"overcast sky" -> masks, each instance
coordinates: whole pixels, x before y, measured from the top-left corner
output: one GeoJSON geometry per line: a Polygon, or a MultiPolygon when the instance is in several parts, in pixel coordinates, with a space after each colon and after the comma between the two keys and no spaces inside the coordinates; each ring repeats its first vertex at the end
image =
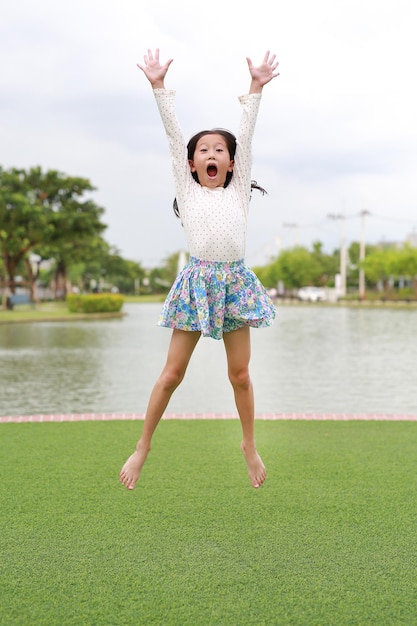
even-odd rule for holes
{"type": "Polygon", "coordinates": [[[148,81],[136,66],[148,48],[161,47],[161,59],[174,58],[165,85],[177,91],[177,112],[186,138],[205,127],[222,126],[236,132],[241,114],[237,98],[249,88],[248,56],[257,64],[269,48],[280,60],[280,76],[265,87],[254,142],[253,178],[268,190],[268,197],[254,196],[251,205],[247,254],[248,264],[262,264],[280,249],[321,240],[327,252],[339,246],[341,225],[345,223],[347,243],[360,240],[360,212],[370,211],[365,220],[367,242],[402,240],[417,229],[417,96],[416,79],[417,41],[417,3],[413,0],[269,0],[262,2],[198,2],[187,0],[148,2],[137,0],[17,0],[3,3],[0,25],[0,163],[4,168],[36,166],[90,179],[97,189],[93,199],[105,208],[106,238],[124,257],[140,261],[146,268],[157,265],[170,254],[186,247],[182,228],[172,212],[173,184],[166,142],[148,81]],[[328,215],[345,216],[346,220],[332,219],[328,215]]]}

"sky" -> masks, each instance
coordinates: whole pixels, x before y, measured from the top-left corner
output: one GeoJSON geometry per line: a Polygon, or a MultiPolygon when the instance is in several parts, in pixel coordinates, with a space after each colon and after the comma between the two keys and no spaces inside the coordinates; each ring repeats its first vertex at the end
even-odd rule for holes
{"type": "Polygon", "coordinates": [[[415,63],[417,58],[417,3],[413,0],[265,0],[261,3],[236,1],[199,3],[186,0],[147,2],[140,0],[17,0],[3,3],[0,32],[0,165],[4,168],[38,166],[89,179],[96,189],[92,198],[104,209],[105,239],[125,257],[150,268],[159,265],[170,255],[186,247],[183,229],[171,210],[174,191],[167,145],[149,83],[138,66],[148,49],[160,48],[162,61],[173,57],[165,86],[176,90],[177,114],[186,138],[206,127],[225,127],[236,133],[240,118],[239,95],[247,92],[250,81],[246,57],[259,65],[267,49],[278,55],[280,76],[265,86],[253,144],[252,177],[268,191],[267,197],[254,193],[251,203],[246,259],[249,265],[264,265],[282,249],[321,241],[326,253],[338,248],[343,236],[347,245],[364,237],[368,243],[403,241],[412,233],[417,234],[417,96],[415,63]]]}

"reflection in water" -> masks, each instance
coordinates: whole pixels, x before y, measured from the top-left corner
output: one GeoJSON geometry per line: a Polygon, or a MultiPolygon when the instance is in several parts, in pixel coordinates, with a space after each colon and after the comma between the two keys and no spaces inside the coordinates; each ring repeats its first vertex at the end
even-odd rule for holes
{"type": "MultiPolygon", "coordinates": [[[[252,357],[251,370],[254,383],[257,412],[338,412],[417,413],[417,395],[415,391],[415,357],[417,353],[416,311],[408,310],[285,306],[280,308],[275,323],[270,329],[252,330],[252,357]]],[[[156,326],[160,305],[126,305],[127,316],[122,319],[95,321],[0,325],[0,415],[84,412],[143,412],[153,384],[163,366],[171,332],[156,326]]],[[[168,410],[172,412],[229,412],[235,410],[231,388],[228,381],[225,354],[222,342],[202,338],[197,346],[184,382],[174,395],[168,410]]]]}
{"type": "Polygon", "coordinates": [[[0,362],[1,394],[0,403],[1,413],[26,414],[72,411],[71,406],[76,406],[80,392],[86,405],[93,409],[91,391],[100,375],[102,362],[99,356],[103,341],[99,329],[88,328],[88,324],[58,323],[14,324],[0,327],[0,362]]]}

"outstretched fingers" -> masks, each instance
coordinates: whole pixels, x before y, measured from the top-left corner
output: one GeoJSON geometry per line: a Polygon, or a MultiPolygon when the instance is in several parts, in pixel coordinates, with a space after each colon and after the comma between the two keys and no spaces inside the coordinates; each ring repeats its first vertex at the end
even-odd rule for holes
{"type": "Polygon", "coordinates": [[[142,70],[154,88],[160,87],[164,88],[164,79],[169,67],[173,60],[174,59],[169,59],[163,64],[160,63],[160,51],[157,47],[153,53],[151,49],[148,49],[147,54],[144,55],[144,64],[137,63],[138,68],[142,70]]]}
{"type": "Polygon", "coordinates": [[[280,62],[276,61],[276,54],[269,55],[271,54],[269,50],[268,50],[265,55],[263,62],[264,64],[268,65],[273,76],[277,76],[279,74],[275,73],[274,73],[277,68],[280,62]]]}
{"type": "Polygon", "coordinates": [[[144,56],[145,64],[146,62],[155,60],[155,61],[159,62],[159,57],[160,49],[158,48],[155,49],[155,53],[154,56],[151,49],[148,49],[148,51],[147,55],[144,56]]]}
{"type": "Polygon", "coordinates": [[[260,66],[254,66],[251,59],[247,56],[247,61],[249,70],[253,81],[262,87],[280,74],[276,70],[278,66],[278,62],[275,54],[271,54],[269,50],[265,53],[265,55],[260,66]]]}

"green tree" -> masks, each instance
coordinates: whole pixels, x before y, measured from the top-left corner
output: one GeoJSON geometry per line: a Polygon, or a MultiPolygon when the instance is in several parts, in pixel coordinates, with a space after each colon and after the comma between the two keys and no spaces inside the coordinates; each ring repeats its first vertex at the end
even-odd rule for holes
{"type": "MultiPolygon", "coordinates": [[[[348,249],[348,260],[347,277],[349,286],[359,288],[359,277],[360,255],[360,242],[352,242],[348,249]]],[[[372,245],[365,245],[365,258],[369,256],[374,251],[380,249],[376,246],[372,245]]]]}
{"type": "Polygon", "coordinates": [[[92,239],[103,232],[106,227],[100,219],[105,210],[90,199],[84,196],[95,189],[87,178],[70,177],[54,170],[43,172],[39,166],[26,171],[21,169],[0,170],[0,249],[12,290],[14,289],[14,279],[17,265],[21,260],[25,262],[29,281],[33,292],[36,277],[32,271],[28,259],[29,252],[36,252],[41,259],[54,257],[58,274],[64,285],[68,259],[74,261],[77,253],[84,253],[92,239]]]}
{"type": "Polygon", "coordinates": [[[374,286],[378,283],[382,283],[385,292],[388,297],[390,287],[389,280],[392,275],[392,271],[393,263],[396,251],[392,249],[374,248],[365,258],[363,265],[367,282],[374,286]]]}
{"type": "Polygon", "coordinates": [[[271,288],[277,286],[278,281],[282,281],[286,289],[296,289],[308,285],[323,286],[333,279],[338,270],[338,259],[337,254],[329,255],[325,255],[322,250],[322,244],[316,241],[313,245],[313,250],[309,251],[306,247],[300,246],[289,249],[283,250],[274,261],[265,267],[255,268],[255,272],[266,287],[271,288]]]}
{"type": "Polygon", "coordinates": [[[102,268],[103,275],[106,283],[116,287],[120,292],[128,294],[135,292],[136,286],[139,286],[145,276],[145,272],[140,263],[122,258],[117,250],[114,250],[103,259],[102,268]]]}
{"type": "Polygon", "coordinates": [[[395,251],[395,253],[391,258],[391,273],[398,279],[402,277],[407,278],[412,282],[415,296],[417,297],[417,249],[407,244],[400,249],[395,251]]]}
{"type": "Polygon", "coordinates": [[[149,273],[149,278],[150,288],[152,292],[161,293],[168,291],[175,279],[178,272],[181,252],[176,252],[167,257],[164,261],[162,266],[152,269],[149,273]]]}
{"type": "MultiPolygon", "coordinates": [[[[42,242],[41,250],[45,255],[45,243],[49,257],[55,259],[55,287],[64,299],[66,295],[67,271],[70,264],[81,261],[99,257],[108,252],[109,245],[99,236],[108,227],[100,221],[105,210],[89,198],[85,199],[84,196],[95,189],[88,179],[65,176],[55,171],[49,171],[45,176],[47,184],[46,190],[42,194],[45,209],[49,210],[50,222],[53,227],[49,238],[42,242]]],[[[39,168],[33,171],[33,184],[38,183],[37,178],[42,175],[39,168]]],[[[34,250],[39,253],[39,248],[34,250]]]]}
{"type": "Polygon", "coordinates": [[[17,268],[24,260],[35,245],[45,237],[49,236],[52,228],[49,223],[48,216],[37,197],[36,193],[27,182],[25,173],[20,170],[14,169],[7,171],[0,168],[0,249],[5,276],[13,293],[15,289],[15,279],[17,268]]]}
{"type": "Polygon", "coordinates": [[[110,246],[103,240],[96,238],[93,244],[83,256],[83,260],[71,263],[68,269],[68,276],[72,284],[78,286],[81,291],[90,291],[93,280],[100,290],[106,290],[114,287],[124,294],[135,293],[135,289],[139,287],[145,275],[145,271],[139,263],[134,261],[124,259],[116,248],[110,246]]]}

